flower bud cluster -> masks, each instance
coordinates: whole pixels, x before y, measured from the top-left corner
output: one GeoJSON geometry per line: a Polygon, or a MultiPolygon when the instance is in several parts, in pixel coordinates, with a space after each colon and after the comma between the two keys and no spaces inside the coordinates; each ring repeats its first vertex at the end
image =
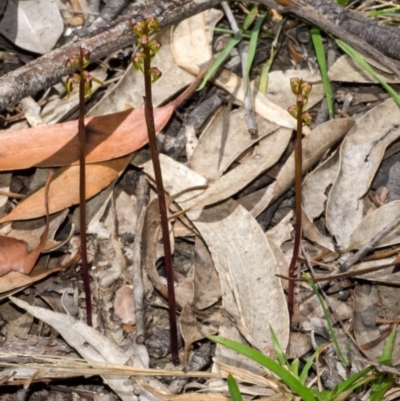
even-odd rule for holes
{"type": "MultiPolygon", "coordinates": [[[[300,110],[304,110],[308,102],[308,96],[312,89],[312,85],[310,83],[306,82],[299,78],[291,78],[290,83],[292,92],[296,95],[296,104],[289,107],[288,110],[289,114],[297,120],[299,111],[300,110]]],[[[304,125],[310,125],[312,121],[311,115],[307,112],[302,112],[301,119],[304,125]]]]}
{"type": "MultiPolygon", "coordinates": [[[[148,18],[141,22],[134,24],[132,29],[137,38],[137,43],[138,49],[132,59],[133,66],[138,70],[144,72],[144,62],[146,57],[150,57],[151,61],[162,45],[157,41],[153,39],[149,40],[149,36],[150,36],[155,32],[159,30],[158,22],[153,16],[152,18],[148,18]]],[[[162,75],[161,71],[155,67],[151,67],[149,71],[151,78],[152,83],[156,82],[162,75]]]]}
{"type": "Polygon", "coordinates": [[[73,84],[79,84],[83,80],[85,84],[85,94],[90,97],[92,93],[92,83],[93,81],[101,85],[104,85],[100,80],[94,77],[88,72],[84,69],[90,64],[90,51],[86,49],[81,47],[80,49],[80,53],[74,55],[70,57],[66,60],[65,65],[70,65],[74,70],[78,70],[79,72],[72,73],[66,80],[66,89],[69,98],[71,92],[73,84]]]}

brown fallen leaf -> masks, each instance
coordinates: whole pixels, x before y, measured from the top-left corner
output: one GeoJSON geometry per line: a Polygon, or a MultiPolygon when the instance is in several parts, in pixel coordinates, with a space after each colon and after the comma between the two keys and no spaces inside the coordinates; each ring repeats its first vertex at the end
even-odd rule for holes
{"type": "Polygon", "coordinates": [[[29,274],[32,270],[46,242],[49,228],[48,199],[50,182],[54,174],[50,173],[46,182],[45,193],[42,193],[41,199],[42,203],[44,198],[44,206],[46,217],[46,227],[40,238],[40,243],[34,250],[30,251],[27,246],[26,242],[10,237],[4,236],[0,236],[0,276],[8,273],[11,271],[16,271],[20,273],[29,274]]]}
{"type": "MultiPolygon", "coordinates": [[[[64,166],[78,163],[78,152],[79,146],[77,132],[77,120],[48,126],[42,126],[15,131],[6,131],[1,133],[0,138],[1,157],[0,162],[0,171],[6,171],[30,168],[34,166],[39,167],[64,166]]],[[[144,115],[144,109],[140,108],[98,117],[89,117],[85,119],[87,137],[86,148],[87,154],[86,159],[87,163],[94,163],[114,159],[131,153],[143,146],[148,142],[147,130],[144,115]]],[[[190,95],[197,86],[202,74],[175,100],[162,107],[154,109],[154,114],[156,130],[158,132],[166,125],[175,109],[190,95]]]]}
{"type": "MultiPolygon", "coordinates": [[[[79,203],[79,166],[70,166],[59,169],[55,175],[49,193],[49,214],[54,213],[79,203]]],[[[110,184],[127,165],[129,158],[125,157],[105,162],[86,165],[86,200],[95,195],[110,184]]],[[[9,214],[0,219],[0,223],[17,220],[26,220],[44,216],[46,212],[43,203],[43,198],[44,188],[42,187],[30,195],[23,201],[18,204],[9,214]]]]}

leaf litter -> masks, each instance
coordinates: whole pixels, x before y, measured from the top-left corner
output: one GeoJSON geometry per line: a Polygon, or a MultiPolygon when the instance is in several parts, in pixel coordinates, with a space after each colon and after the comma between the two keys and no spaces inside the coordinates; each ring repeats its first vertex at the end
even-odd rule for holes
{"type": "MultiPolygon", "coordinates": [[[[288,283],[276,277],[275,273],[286,274],[292,246],[291,198],[282,198],[294,185],[294,158],[290,141],[295,122],[285,110],[292,102],[288,78],[296,76],[315,82],[309,105],[310,109],[324,97],[319,75],[303,70],[272,71],[266,95],[258,92],[254,82],[251,89],[258,118],[259,137],[248,136],[243,105],[246,92],[242,79],[233,72],[221,68],[211,81],[229,94],[235,106],[232,111],[223,105],[200,131],[184,121],[187,139],[187,162],[181,163],[163,155],[162,162],[165,184],[170,196],[197,185],[208,185],[208,189],[190,191],[178,197],[175,203],[182,209],[191,209],[171,225],[184,236],[175,240],[175,254],[191,248],[191,266],[182,265],[176,273],[176,289],[185,362],[190,362],[199,341],[214,333],[251,345],[269,356],[275,354],[267,325],[272,326],[283,349],[296,346],[289,338],[290,330],[284,291],[288,283]],[[256,223],[276,205],[280,211],[272,215],[267,232],[256,223]]],[[[138,195],[123,183],[129,174],[140,174],[131,164],[131,154],[147,143],[140,90],[132,92],[131,85],[141,85],[141,78],[128,68],[122,78],[88,114],[87,199],[93,203],[91,227],[94,265],[93,284],[98,290],[99,319],[104,322],[103,335],[78,319],[14,298],[13,302],[57,331],[89,363],[96,360],[114,365],[149,367],[149,355],[145,345],[135,343],[128,330],[136,330],[128,246],[138,236],[142,238],[143,280],[147,302],[163,309],[166,302],[157,295],[168,298],[161,259],[157,203],[153,199],[147,208],[143,232],[134,232],[135,223],[116,230],[133,211],[113,215],[111,198],[117,185],[125,191],[119,207],[138,195]],[[113,302],[115,293],[122,299],[123,308],[113,302]],[[125,349],[127,343],[135,345],[128,353],[125,349]],[[102,260],[101,253],[110,254],[102,260]]],[[[332,270],[369,242],[399,214],[399,201],[393,194],[390,203],[378,202],[372,182],[385,157],[387,148],[398,139],[399,107],[390,99],[374,107],[366,115],[331,120],[307,131],[303,143],[303,258],[332,270]]],[[[77,204],[76,121],[58,122],[77,106],[75,102],[50,108],[37,121],[53,121],[55,125],[4,131],[0,137],[0,145],[4,151],[0,163],[2,191],[9,192],[13,183],[11,172],[32,167],[59,167],[49,189],[49,213],[64,212],[53,225],[53,232],[46,246],[50,250],[68,245],[72,262],[80,256],[73,253],[72,238],[51,241],[62,226],[68,209],[77,204]]],[[[165,76],[154,86],[157,130],[169,133],[175,121],[173,114],[180,100],[161,105],[174,93],[184,88],[213,57],[213,32],[206,26],[214,26],[223,15],[217,10],[210,10],[186,20],[160,35],[165,76]]],[[[44,228],[43,223],[29,221],[46,215],[44,200],[45,187],[40,185],[10,211],[8,196],[0,193],[1,221],[7,258],[13,255],[10,249],[21,248],[24,262],[0,262],[0,293],[2,298],[32,285],[54,273],[60,273],[67,263],[50,264],[46,270],[36,259],[45,246],[48,225],[38,241],[37,232],[29,238],[29,231],[44,228]],[[22,220],[27,220],[27,226],[20,226],[21,235],[31,244],[40,244],[32,251],[19,239],[12,238],[22,220]]],[[[363,275],[371,284],[356,285],[354,293],[354,310],[335,295],[349,292],[340,283],[331,283],[329,301],[344,320],[354,319],[354,335],[358,343],[373,360],[379,359],[385,340],[378,320],[383,315],[392,322],[400,313],[390,306],[391,300],[398,298],[397,289],[389,289],[385,284],[399,284],[395,268],[389,267],[381,273],[363,275]]],[[[219,380],[230,372],[250,383],[263,385],[275,394],[280,394],[276,383],[265,383],[261,367],[218,344],[212,369],[222,375],[212,384],[223,392],[226,386],[219,380]]],[[[100,371],[103,378],[121,399],[180,399],[154,378],[132,383],[128,374],[117,377],[100,371]]],[[[307,290],[301,286],[298,293],[301,329],[318,331],[322,312],[314,297],[307,299],[307,290]]],[[[328,71],[332,80],[359,83],[374,82],[344,56],[328,71]]],[[[375,245],[385,251],[400,243],[398,227],[375,245]]],[[[397,257],[384,253],[382,260],[362,261],[352,268],[355,273],[369,266],[392,263],[397,257]]],[[[213,394],[211,385],[203,387],[207,394],[185,393],[182,399],[228,399],[223,395],[213,394]]],[[[18,325],[26,322],[25,336],[34,328],[33,318],[15,319],[9,332],[18,332],[18,325]]],[[[66,294],[53,274],[52,291],[66,294]]],[[[152,178],[151,162],[141,164],[145,173],[152,178]]],[[[380,74],[390,82],[397,82],[382,67],[380,74]]],[[[38,369],[35,376],[42,377],[45,370],[38,369]]],[[[139,156],[144,161],[147,157],[145,149],[139,156]]],[[[155,323],[162,322],[161,315],[155,317],[155,323]]],[[[249,394],[261,394],[254,388],[249,394]]],[[[50,303],[51,296],[42,295],[50,303]]]]}

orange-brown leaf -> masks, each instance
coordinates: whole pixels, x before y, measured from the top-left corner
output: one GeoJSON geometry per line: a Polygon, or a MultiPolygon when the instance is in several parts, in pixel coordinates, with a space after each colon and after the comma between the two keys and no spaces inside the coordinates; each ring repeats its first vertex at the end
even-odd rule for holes
{"type": "MultiPolygon", "coordinates": [[[[79,203],[79,166],[73,166],[60,168],[54,176],[52,183],[49,190],[49,210],[50,214],[57,212],[71,206],[79,203]]],[[[129,158],[125,157],[105,162],[86,165],[86,199],[89,199],[111,183],[125,167],[129,158]]],[[[21,202],[7,215],[0,219],[0,223],[16,220],[25,220],[40,217],[46,215],[45,205],[43,204],[44,192],[45,188],[41,187],[21,202]]]]}
{"type": "MultiPolygon", "coordinates": [[[[78,156],[79,142],[77,133],[78,125],[76,120],[48,126],[42,126],[15,131],[7,131],[0,133],[0,171],[6,171],[30,168],[34,166],[39,167],[65,166],[78,163],[78,156]]],[[[86,146],[87,154],[86,159],[87,163],[95,163],[113,159],[130,154],[145,145],[148,141],[147,130],[144,115],[144,109],[140,108],[102,116],[85,118],[86,132],[86,146]]],[[[176,100],[162,107],[153,109],[156,129],[157,133],[165,126],[177,106],[189,96],[197,85],[199,78],[197,78],[176,100]]]]}

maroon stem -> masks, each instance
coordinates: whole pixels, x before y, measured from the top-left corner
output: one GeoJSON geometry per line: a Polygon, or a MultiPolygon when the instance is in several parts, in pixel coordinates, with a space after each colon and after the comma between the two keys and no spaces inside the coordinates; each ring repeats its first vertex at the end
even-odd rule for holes
{"type": "MultiPolygon", "coordinates": [[[[297,119],[297,129],[294,148],[295,146],[295,233],[293,253],[289,268],[289,277],[293,279],[299,252],[302,228],[301,223],[302,188],[302,131],[303,123],[302,119],[303,105],[303,101],[297,101],[298,110],[297,119]]],[[[290,280],[288,286],[288,309],[290,318],[292,318],[294,306],[294,281],[290,280]]]]}
{"type": "Polygon", "coordinates": [[[171,246],[169,234],[168,220],[166,202],[161,169],[157,144],[153,110],[150,67],[151,62],[150,51],[146,46],[142,49],[145,55],[144,60],[144,69],[145,91],[144,104],[146,124],[148,131],[149,141],[158,197],[162,232],[165,264],[167,280],[169,311],[170,333],[172,360],[174,365],[179,365],[177,324],[176,317],[176,308],[172,259],[171,246]]]}
{"type": "Polygon", "coordinates": [[[82,270],[86,302],[87,325],[92,326],[92,312],[91,295],[89,273],[87,258],[86,224],[86,184],[85,161],[85,132],[86,130],[84,121],[85,111],[85,82],[83,72],[83,67],[82,52],[81,55],[81,61],[79,91],[79,119],[78,124],[79,146],[79,162],[80,166],[79,177],[80,218],[80,227],[81,249],[81,254],[82,270]]]}

